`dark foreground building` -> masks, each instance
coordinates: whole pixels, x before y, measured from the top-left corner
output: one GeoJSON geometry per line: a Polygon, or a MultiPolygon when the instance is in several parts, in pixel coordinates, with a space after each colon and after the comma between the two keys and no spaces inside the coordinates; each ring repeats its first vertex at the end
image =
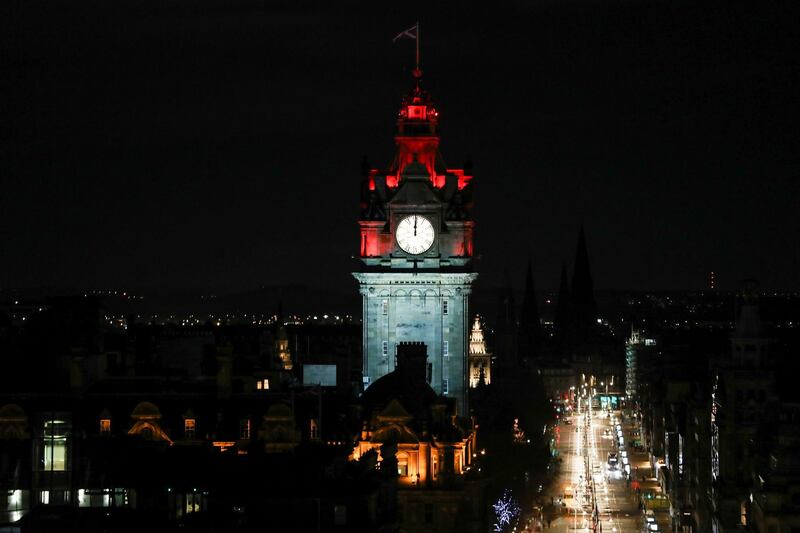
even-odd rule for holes
{"type": "Polygon", "coordinates": [[[103,329],[92,302],[61,302],[32,317],[25,328],[5,327],[0,415],[0,523],[16,523],[31,531],[73,527],[81,531],[160,529],[179,528],[183,531],[359,531],[394,530],[479,531],[484,519],[483,483],[472,467],[476,443],[472,420],[458,416],[455,400],[435,393],[426,380],[426,345],[400,345],[396,370],[377,380],[361,398],[349,380],[303,384],[310,366],[316,372],[352,339],[357,351],[344,355],[358,368],[358,329],[348,325],[320,328],[272,326],[265,328],[196,328],[133,326],[127,331],[103,329]],[[197,365],[174,366],[174,360],[197,361],[197,365]],[[305,344],[301,356],[286,347],[305,344]],[[296,335],[307,342],[292,343],[296,335]]]}

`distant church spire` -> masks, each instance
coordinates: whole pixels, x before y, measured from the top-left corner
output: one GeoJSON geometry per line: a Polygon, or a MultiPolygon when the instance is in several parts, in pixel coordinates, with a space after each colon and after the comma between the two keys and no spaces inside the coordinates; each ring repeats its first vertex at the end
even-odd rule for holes
{"type": "Polygon", "coordinates": [[[541,328],[538,308],[534,286],[531,262],[529,260],[526,276],[525,286],[520,316],[519,331],[519,353],[520,357],[523,362],[533,360],[538,354],[541,342],[541,328]]]}
{"type": "Polygon", "coordinates": [[[508,270],[504,268],[503,277],[503,281],[498,300],[497,328],[514,328],[516,325],[515,306],[513,288],[508,270]]]}
{"type": "Polygon", "coordinates": [[[590,268],[584,228],[581,226],[578,237],[572,283],[572,304],[576,329],[576,333],[580,336],[580,340],[586,340],[595,325],[597,311],[590,268]]]}
{"type": "Polygon", "coordinates": [[[575,265],[573,274],[572,287],[573,294],[578,298],[594,301],[593,290],[593,282],[591,276],[584,228],[581,226],[579,232],[575,258],[575,265]]]}
{"type": "Polygon", "coordinates": [[[562,262],[558,297],[554,324],[555,334],[555,339],[558,344],[565,344],[568,335],[571,310],[569,288],[566,262],[562,262]]]}
{"type": "Polygon", "coordinates": [[[503,282],[498,292],[497,311],[495,323],[495,356],[500,370],[499,374],[513,367],[516,363],[518,355],[516,343],[517,339],[517,329],[516,308],[514,292],[509,272],[505,269],[503,275],[503,282]]]}

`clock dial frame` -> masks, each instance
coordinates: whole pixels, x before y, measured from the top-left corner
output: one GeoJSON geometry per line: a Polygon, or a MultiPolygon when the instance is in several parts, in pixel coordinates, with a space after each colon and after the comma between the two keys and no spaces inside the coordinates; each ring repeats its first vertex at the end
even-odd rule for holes
{"type": "Polygon", "coordinates": [[[395,231],[395,235],[396,241],[401,250],[412,255],[420,255],[428,251],[432,247],[435,240],[435,231],[432,222],[427,218],[421,215],[409,215],[400,220],[395,231]]]}

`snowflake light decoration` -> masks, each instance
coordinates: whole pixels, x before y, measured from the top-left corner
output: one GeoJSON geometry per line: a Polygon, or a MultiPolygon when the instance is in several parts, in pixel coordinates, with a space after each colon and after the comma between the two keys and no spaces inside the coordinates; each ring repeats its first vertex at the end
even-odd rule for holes
{"type": "Polygon", "coordinates": [[[496,519],[494,526],[494,532],[502,532],[515,519],[519,516],[521,510],[517,502],[513,497],[510,490],[506,489],[501,498],[496,501],[493,505],[496,519]]]}

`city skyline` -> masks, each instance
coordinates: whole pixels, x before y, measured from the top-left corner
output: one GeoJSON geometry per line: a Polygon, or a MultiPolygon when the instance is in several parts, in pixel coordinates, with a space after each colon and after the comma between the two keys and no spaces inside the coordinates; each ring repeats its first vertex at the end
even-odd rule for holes
{"type": "Polygon", "coordinates": [[[0,215],[0,531],[108,531],[402,533],[799,533],[800,513],[800,403],[794,378],[800,369],[800,197],[796,18],[778,3],[754,6],[655,0],[513,0],[476,7],[468,3],[375,5],[202,0],[86,2],[32,0],[0,9],[0,95],[10,111],[0,143],[4,174],[0,215]]]}

